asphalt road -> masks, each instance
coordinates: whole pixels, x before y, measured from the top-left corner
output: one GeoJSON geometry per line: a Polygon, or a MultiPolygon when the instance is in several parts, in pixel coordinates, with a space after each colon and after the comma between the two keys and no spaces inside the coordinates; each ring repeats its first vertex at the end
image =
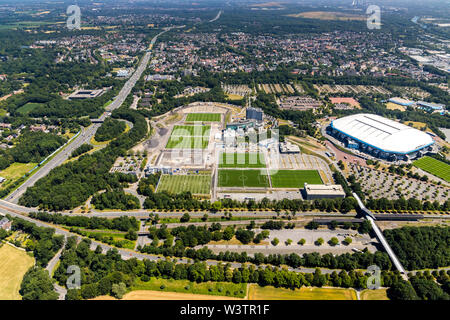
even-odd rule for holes
{"type": "MultiPolygon", "coordinates": [[[[72,152],[83,144],[89,143],[102,123],[95,123],[90,126],[83,129],[80,135],[69,143],[65,148],[40,168],[18,188],[4,199],[9,202],[17,203],[19,198],[25,193],[26,189],[32,186],[40,179],[44,177],[54,168],[59,166],[70,157],[72,152]]],[[[122,88],[111,104],[107,107],[105,112],[99,117],[98,121],[103,121],[110,116],[112,111],[120,107],[131,92],[136,83],[140,78],[147,67],[151,57],[151,51],[146,52],[137,69],[122,88]]],[[[173,28],[169,28],[157,35],[152,39],[151,44],[154,45],[160,35],[172,29],[173,28]]]]}

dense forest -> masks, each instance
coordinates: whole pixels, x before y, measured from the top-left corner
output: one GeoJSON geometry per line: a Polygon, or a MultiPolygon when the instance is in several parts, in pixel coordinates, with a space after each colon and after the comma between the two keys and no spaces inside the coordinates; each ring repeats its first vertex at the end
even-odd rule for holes
{"type": "Polygon", "coordinates": [[[12,218],[13,223],[12,226],[12,230],[20,230],[30,235],[30,238],[26,245],[26,251],[32,251],[35,259],[36,259],[36,265],[39,266],[45,267],[49,261],[53,258],[57,251],[62,247],[64,240],[64,236],[55,235],[55,230],[51,228],[38,227],[34,223],[18,218],[12,218]]]}
{"type": "Polygon", "coordinates": [[[140,208],[140,203],[138,198],[131,194],[127,194],[121,189],[116,189],[112,190],[109,190],[105,192],[97,194],[92,197],[91,203],[99,210],[112,209],[116,209],[126,211],[140,208]]]}
{"type": "Polygon", "coordinates": [[[0,151],[0,170],[7,168],[12,162],[27,163],[34,162],[39,163],[46,157],[56,150],[68,140],[62,136],[41,132],[37,132],[25,131],[17,140],[16,144],[13,148],[0,151]]]}
{"type": "Polygon", "coordinates": [[[102,142],[111,140],[115,138],[125,131],[126,127],[126,126],[125,122],[115,119],[107,118],[97,131],[95,135],[95,140],[99,142],[102,142]]]}
{"type": "MultiPolygon", "coordinates": [[[[61,262],[54,276],[61,285],[65,286],[68,276],[66,271],[68,266],[73,265],[82,266],[82,282],[81,289],[69,289],[66,299],[70,300],[87,299],[106,294],[114,295],[113,285],[122,283],[126,288],[131,289],[138,278],[142,281],[147,281],[152,277],[162,277],[168,279],[187,279],[194,282],[221,281],[240,283],[257,283],[263,286],[268,285],[289,288],[299,288],[303,286],[327,286],[366,288],[368,276],[359,271],[348,271],[334,272],[330,274],[322,274],[319,269],[312,273],[298,273],[275,267],[256,267],[252,265],[232,269],[229,264],[222,264],[207,266],[205,262],[185,263],[179,263],[169,260],[160,260],[156,262],[145,259],[141,261],[134,258],[123,260],[115,248],[104,254],[99,246],[95,251],[90,251],[90,240],[82,240],[78,245],[75,239],[69,238],[61,257],[61,262]]],[[[395,272],[383,272],[382,281],[385,286],[389,286],[401,279],[400,275],[395,272]]]]}
{"type": "Polygon", "coordinates": [[[428,268],[448,267],[450,264],[450,227],[406,227],[390,230],[388,229],[383,232],[387,240],[403,265],[408,270],[418,270],[428,268]]]}
{"type": "Polygon", "coordinates": [[[44,212],[33,212],[28,215],[32,218],[59,225],[73,227],[79,227],[92,230],[99,229],[103,229],[123,231],[135,230],[139,230],[139,224],[138,220],[134,217],[130,217],[124,216],[110,219],[97,217],[74,216],[64,215],[57,213],[52,214],[44,212]]]}

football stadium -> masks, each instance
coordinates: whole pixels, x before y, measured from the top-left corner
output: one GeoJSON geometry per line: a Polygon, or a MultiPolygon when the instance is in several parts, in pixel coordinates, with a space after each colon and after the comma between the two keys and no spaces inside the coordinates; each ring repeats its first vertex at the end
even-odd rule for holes
{"type": "Polygon", "coordinates": [[[328,131],[333,136],[344,143],[347,148],[358,150],[375,157],[392,161],[402,160],[407,161],[410,159],[419,158],[433,149],[432,146],[434,142],[431,136],[428,134],[395,121],[373,114],[358,114],[348,116],[332,121],[328,131]]]}

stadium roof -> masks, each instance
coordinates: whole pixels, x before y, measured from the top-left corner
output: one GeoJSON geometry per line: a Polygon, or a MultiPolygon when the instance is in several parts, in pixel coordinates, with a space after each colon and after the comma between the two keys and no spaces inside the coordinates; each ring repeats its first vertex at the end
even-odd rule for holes
{"type": "Polygon", "coordinates": [[[417,151],[433,144],[434,142],[431,136],[426,133],[402,124],[398,122],[376,115],[370,114],[357,114],[334,120],[331,124],[332,128],[339,131],[355,140],[366,144],[374,148],[388,153],[407,154],[417,151]]]}

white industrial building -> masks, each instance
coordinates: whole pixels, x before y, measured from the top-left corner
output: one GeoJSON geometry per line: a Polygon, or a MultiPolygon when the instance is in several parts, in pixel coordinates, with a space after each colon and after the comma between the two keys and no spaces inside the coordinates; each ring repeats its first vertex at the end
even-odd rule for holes
{"type": "Polygon", "coordinates": [[[392,120],[373,114],[357,114],[344,117],[333,121],[330,127],[331,134],[345,143],[348,148],[356,149],[379,158],[387,159],[391,161],[402,160],[408,160],[412,158],[419,157],[425,153],[432,150],[432,146],[434,142],[431,136],[426,133],[392,120]]]}

